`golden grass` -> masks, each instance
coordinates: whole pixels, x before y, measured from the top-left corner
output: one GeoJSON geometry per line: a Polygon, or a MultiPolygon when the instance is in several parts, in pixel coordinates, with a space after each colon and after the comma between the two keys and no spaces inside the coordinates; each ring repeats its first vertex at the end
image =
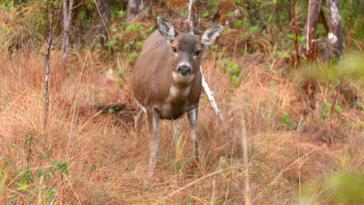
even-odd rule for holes
{"type": "MultiPolygon", "coordinates": [[[[178,162],[176,162],[176,143],[172,136],[170,123],[166,122],[162,123],[161,142],[156,171],[148,187],[143,187],[143,179],[147,168],[148,150],[146,138],[136,136],[129,118],[130,113],[123,112],[119,115],[97,113],[86,109],[97,103],[110,103],[125,102],[132,105],[127,80],[121,90],[115,81],[107,75],[109,68],[119,68],[119,64],[102,62],[97,58],[97,54],[92,54],[86,59],[86,54],[74,55],[68,67],[61,66],[59,53],[54,53],[50,93],[51,102],[48,126],[43,129],[43,88],[44,58],[34,52],[29,52],[25,55],[18,53],[11,58],[2,54],[0,71],[0,202],[11,204],[208,204],[244,204],[246,166],[239,150],[241,127],[241,117],[245,115],[248,134],[250,191],[252,204],[298,204],[300,190],[303,184],[321,179],[335,170],[347,168],[359,169],[363,167],[363,140],[360,136],[360,121],[363,117],[361,113],[345,109],[342,114],[335,114],[331,119],[335,124],[340,121],[340,129],[347,137],[328,144],[313,133],[311,124],[319,123],[325,125],[332,123],[327,119],[319,119],[317,110],[310,116],[302,116],[302,111],[307,106],[298,87],[284,77],[279,72],[261,64],[251,65],[251,59],[239,60],[239,64],[243,69],[243,79],[239,88],[233,89],[228,76],[220,63],[207,60],[204,64],[206,78],[214,91],[224,114],[232,139],[215,119],[206,98],[202,95],[200,116],[201,136],[201,162],[194,172],[188,165],[191,161],[189,130],[186,120],[180,120],[183,128],[182,136],[185,141],[184,150],[178,153],[178,162]],[[286,112],[293,124],[281,119],[286,112]],[[83,64],[84,71],[80,79],[83,64]]],[[[319,91],[318,103],[323,103],[332,100],[332,93],[319,91]]],[[[320,200],[321,205],[329,202],[320,200]]]]}

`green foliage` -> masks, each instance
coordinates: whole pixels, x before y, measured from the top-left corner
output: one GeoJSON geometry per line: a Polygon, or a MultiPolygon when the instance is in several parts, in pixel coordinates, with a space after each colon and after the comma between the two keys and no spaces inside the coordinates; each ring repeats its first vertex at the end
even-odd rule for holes
{"type": "Polygon", "coordinates": [[[126,13],[125,11],[121,10],[120,11],[116,11],[115,14],[116,16],[121,18],[125,17],[126,13]]]}
{"type": "Polygon", "coordinates": [[[78,17],[80,21],[83,21],[90,20],[90,17],[87,12],[88,11],[82,10],[78,13],[78,17]]]}
{"type": "Polygon", "coordinates": [[[230,70],[230,73],[234,75],[238,75],[239,74],[241,70],[236,61],[232,60],[226,60],[226,64],[230,70]]]}
{"type": "Polygon", "coordinates": [[[64,161],[60,160],[62,161],[57,161],[53,162],[53,163],[50,170],[48,171],[51,171],[53,173],[58,170],[59,172],[60,170],[60,173],[68,175],[69,173],[68,163],[64,161]]]}
{"type": "Polygon", "coordinates": [[[52,187],[47,193],[46,197],[47,201],[49,204],[53,204],[56,199],[57,193],[57,189],[54,187],[52,187]]]}
{"type": "Polygon", "coordinates": [[[144,26],[133,24],[129,24],[131,25],[127,25],[126,30],[128,32],[139,32],[143,30],[144,28],[144,26]]]}
{"type": "Polygon", "coordinates": [[[364,173],[347,169],[341,171],[335,172],[321,180],[317,180],[304,184],[300,191],[299,204],[302,205],[327,204],[339,205],[364,204],[364,173]]]}
{"type": "Polygon", "coordinates": [[[287,51],[277,51],[277,56],[281,58],[289,57],[289,52],[287,51]]]}
{"type": "Polygon", "coordinates": [[[3,0],[2,4],[6,7],[9,7],[13,6],[13,0],[3,0]]]}
{"type": "Polygon", "coordinates": [[[5,169],[0,169],[0,195],[4,193],[6,185],[8,178],[8,171],[5,169]]]}
{"type": "Polygon", "coordinates": [[[47,22],[47,5],[46,0],[41,0],[37,1],[30,1],[28,5],[15,8],[13,4],[7,3],[7,1],[3,1],[0,5],[0,42],[1,48],[5,48],[12,51],[14,47],[24,46],[30,42],[37,43],[43,43],[46,38],[47,22]]]}
{"type": "Polygon", "coordinates": [[[321,195],[320,189],[322,189],[321,184],[315,181],[314,182],[310,182],[305,184],[300,190],[299,203],[299,205],[314,205],[319,204],[320,198],[320,193],[321,195]]]}
{"type": "Polygon", "coordinates": [[[236,61],[231,59],[227,59],[226,61],[225,59],[225,65],[227,66],[230,76],[232,85],[235,87],[238,87],[240,83],[240,75],[241,69],[236,61]]]}
{"type": "Polygon", "coordinates": [[[209,17],[209,15],[210,15],[208,11],[204,11],[206,12],[202,13],[202,17],[205,18],[209,17]]]}
{"type": "Polygon", "coordinates": [[[207,5],[207,9],[212,10],[212,9],[216,9],[218,5],[219,1],[220,0],[213,0],[209,1],[207,5]]]}
{"type": "Polygon", "coordinates": [[[139,56],[140,55],[136,52],[133,52],[129,54],[127,58],[126,63],[131,66],[133,65],[139,56]]]}
{"type": "Polygon", "coordinates": [[[331,103],[326,103],[320,106],[320,117],[323,118],[327,118],[330,112],[332,106],[331,103]]]}
{"type": "Polygon", "coordinates": [[[133,57],[135,57],[135,52],[140,52],[142,48],[142,43],[145,38],[154,30],[153,27],[146,27],[140,24],[130,24],[124,23],[126,24],[115,24],[111,25],[110,29],[111,33],[111,38],[106,42],[106,46],[112,49],[117,52],[122,52],[128,54],[127,59],[127,64],[131,64],[134,62],[133,57]]]}
{"type": "Polygon", "coordinates": [[[363,85],[364,81],[364,59],[362,54],[350,54],[345,56],[344,56],[340,62],[333,64],[308,64],[294,72],[292,74],[293,79],[298,82],[301,82],[305,80],[314,80],[320,82],[335,84],[343,79],[354,81],[363,85]]]}
{"type": "Polygon", "coordinates": [[[20,191],[26,191],[30,184],[34,182],[34,180],[32,172],[29,168],[25,168],[20,170],[18,175],[21,179],[17,182],[17,190],[20,191]]]}
{"type": "Polygon", "coordinates": [[[232,75],[231,78],[231,82],[234,87],[238,87],[240,83],[240,78],[238,76],[234,75],[232,75]]]}
{"type": "Polygon", "coordinates": [[[185,19],[188,15],[188,9],[186,8],[182,8],[181,10],[180,8],[180,12],[181,16],[185,17],[185,19]]]}
{"type": "Polygon", "coordinates": [[[342,173],[338,173],[331,176],[326,180],[325,184],[328,190],[328,194],[332,201],[337,204],[360,204],[364,203],[364,176],[362,173],[348,172],[344,172],[342,173]]]}
{"type": "Polygon", "coordinates": [[[260,27],[257,25],[253,25],[255,26],[251,26],[249,29],[249,32],[252,33],[256,33],[260,32],[260,27]]]}
{"type": "MultiPolygon", "coordinates": [[[[319,109],[320,111],[320,117],[324,119],[328,117],[329,116],[332,109],[332,104],[330,103],[324,103],[326,104],[322,104],[319,109]]],[[[341,114],[343,110],[339,105],[335,105],[333,111],[334,111],[338,114],[341,114]]]]}
{"type": "MultiPolygon", "coordinates": [[[[50,182],[54,181],[58,176],[63,175],[69,175],[69,167],[67,162],[60,160],[62,161],[55,161],[47,168],[39,168],[36,170],[31,169],[27,167],[19,170],[14,180],[15,180],[16,188],[19,192],[28,193],[34,192],[37,193],[41,191],[44,193],[46,192],[46,198],[48,202],[54,201],[58,190],[54,187],[49,187],[50,182]],[[38,185],[39,181],[43,181],[41,185],[38,185]]],[[[6,186],[6,179],[8,177],[5,171],[3,175],[5,180],[1,180],[2,178],[0,174],[0,188],[6,186]]]]}
{"type": "Polygon", "coordinates": [[[289,129],[296,129],[297,125],[297,123],[293,121],[289,113],[285,112],[281,115],[280,119],[280,123],[281,123],[283,127],[285,127],[289,129]]]}

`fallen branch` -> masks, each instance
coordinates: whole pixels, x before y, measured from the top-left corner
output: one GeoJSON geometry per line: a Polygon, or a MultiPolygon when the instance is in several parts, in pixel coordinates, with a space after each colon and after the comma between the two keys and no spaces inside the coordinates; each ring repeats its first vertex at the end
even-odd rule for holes
{"type": "Polygon", "coordinates": [[[116,104],[98,104],[91,107],[98,112],[105,113],[103,114],[112,112],[113,113],[123,111],[126,106],[126,104],[122,103],[118,103],[116,104]]]}

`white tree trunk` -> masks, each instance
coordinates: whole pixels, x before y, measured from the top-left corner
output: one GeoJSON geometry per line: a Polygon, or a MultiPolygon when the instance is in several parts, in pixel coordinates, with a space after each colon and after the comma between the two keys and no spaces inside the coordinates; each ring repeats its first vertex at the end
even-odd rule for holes
{"type": "Polygon", "coordinates": [[[342,19],[340,15],[339,9],[340,1],[338,0],[327,0],[327,4],[329,11],[329,25],[328,42],[329,46],[328,51],[328,57],[339,56],[341,55],[343,47],[343,38],[342,23],[342,19]]]}
{"type": "Polygon", "coordinates": [[[129,0],[128,3],[128,19],[126,20],[130,21],[134,19],[140,12],[144,7],[144,0],[129,0]]]}
{"type": "Polygon", "coordinates": [[[46,66],[46,70],[44,78],[44,115],[43,128],[46,129],[47,124],[48,120],[49,106],[50,102],[49,97],[49,89],[51,70],[51,51],[53,40],[53,19],[54,11],[53,4],[53,0],[49,1],[49,12],[48,39],[48,43],[47,52],[45,55],[46,66]]]}
{"type": "Polygon", "coordinates": [[[69,36],[71,23],[72,15],[73,4],[74,0],[63,0],[63,37],[62,46],[63,58],[64,60],[68,58],[69,50],[69,36]]]}

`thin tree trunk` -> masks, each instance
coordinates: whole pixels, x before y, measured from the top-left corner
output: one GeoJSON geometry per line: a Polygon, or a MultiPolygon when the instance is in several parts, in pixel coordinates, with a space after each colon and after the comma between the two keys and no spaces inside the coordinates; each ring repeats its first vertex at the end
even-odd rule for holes
{"type": "Polygon", "coordinates": [[[108,36],[107,27],[109,22],[110,14],[109,8],[106,2],[106,0],[98,0],[97,5],[100,13],[101,23],[101,34],[102,36],[101,41],[101,45],[104,46],[105,46],[106,41],[108,36]]]}
{"type": "Polygon", "coordinates": [[[129,0],[128,3],[128,16],[127,20],[130,21],[134,19],[140,12],[144,7],[144,1],[142,0],[129,0]]]}
{"type": "Polygon", "coordinates": [[[343,40],[342,19],[339,10],[340,1],[338,0],[327,0],[327,4],[329,12],[329,23],[328,44],[328,57],[330,58],[334,56],[340,56],[342,52],[343,48],[343,40]]]}
{"type": "Polygon", "coordinates": [[[194,15],[194,11],[193,13],[194,9],[193,11],[194,0],[189,0],[188,8],[189,14],[188,12],[188,17],[187,21],[189,25],[189,29],[191,34],[194,34],[194,19],[195,21],[194,15]]]}
{"type": "Polygon", "coordinates": [[[291,6],[291,12],[293,16],[292,28],[294,33],[294,46],[296,54],[296,57],[293,63],[294,67],[297,67],[300,63],[300,59],[299,44],[298,40],[299,36],[299,29],[297,23],[297,15],[296,8],[297,0],[292,0],[291,3],[290,8],[291,6]]]}
{"type": "Polygon", "coordinates": [[[318,22],[321,6],[322,0],[309,0],[309,5],[306,29],[306,55],[309,59],[313,59],[315,56],[315,39],[316,27],[318,22]]]}
{"type": "MultiPolygon", "coordinates": [[[[309,0],[309,4],[307,21],[306,26],[306,57],[309,59],[315,59],[316,55],[316,44],[315,39],[316,35],[316,29],[320,14],[322,0],[309,0]]],[[[317,87],[315,82],[311,80],[306,80],[303,84],[302,88],[303,88],[306,94],[309,105],[309,106],[312,110],[316,109],[316,100],[315,95],[317,87]]]]}
{"type": "Polygon", "coordinates": [[[245,115],[244,112],[242,117],[241,115],[241,142],[243,150],[243,163],[246,168],[245,169],[244,189],[243,195],[245,200],[245,205],[250,205],[252,204],[251,195],[250,175],[249,168],[249,162],[248,141],[246,121],[245,115]]]}
{"type": "Polygon", "coordinates": [[[44,80],[44,101],[45,99],[44,108],[44,117],[43,126],[45,130],[48,121],[49,105],[49,88],[51,69],[51,51],[53,39],[53,31],[52,33],[53,27],[53,10],[54,12],[53,5],[53,0],[51,0],[49,3],[49,18],[48,37],[48,43],[47,52],[45,56],[46,68],[46,70],[44,80]]]}
{"type": "Polygon", "coordinates": [[[73,2],[75,1],[71,0],[63,0],[63,44],[62,46],[63,58],[65,61],[68,57],[69,53],[69,46],[70,42],[69,38],[70,34],[70,29],[72,17],[73,2]]]}

